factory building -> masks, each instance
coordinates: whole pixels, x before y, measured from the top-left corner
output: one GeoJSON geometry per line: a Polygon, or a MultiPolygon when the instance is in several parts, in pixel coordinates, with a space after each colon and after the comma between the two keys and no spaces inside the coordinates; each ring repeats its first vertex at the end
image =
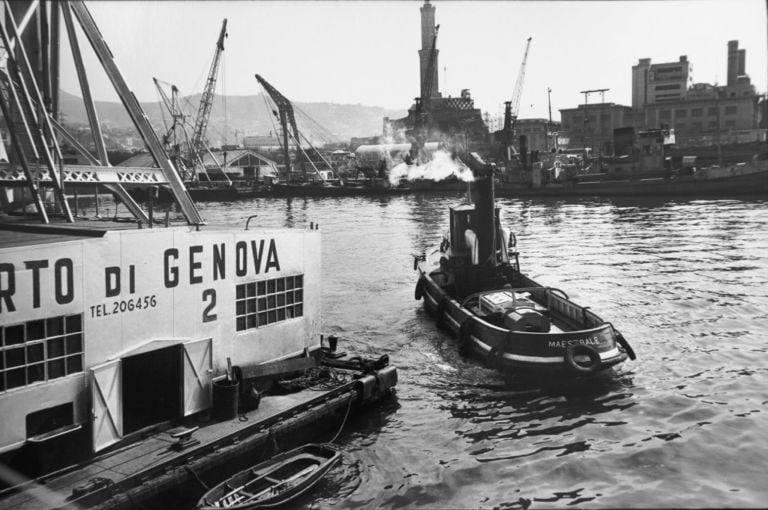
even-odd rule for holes
{"type": "Polygon", "coordinates": [[[765,140],[765,129],[759,129],[760,119],[758,104],[760,97],[746,72],[746,49],[738,49],[738,41],[732,40],[727,43],[727,81],[725,85],[702,83],[687,84],[690,79],[690,65],[685,56],[681,56],[678,62],[658,64],[651,64],[649,58],[641,59],[632,69],[632,107],[635,113],[633,125],[640,130],[660,127],[669,127],[675,129],[677,147],[712,145],[716,143],[740,143],[765,140]]]}
{"type": "Polygon", "coordinates": [[[632,107],[606,102],[591,104],[583,104],[575,108],[561,109],[562,128],[558,140],[570,148],[591,147],[595,152],[612,153],[613,128],[632,127],[639,131],[662,128],[674,130],[675,145],[680,148],[710,146],[715,144],[744,143],[766,140],[766,131],[759,106],[760,97],[746,72],[746,50],[738,48],[738,41],[732,40],[727,44],[728,58],[727,81],[725,85],[702,83],[691,83],[691,64],[684,54],[675,62],[652,64],[649,58],[640,59],[632,68],[632,107]]]}

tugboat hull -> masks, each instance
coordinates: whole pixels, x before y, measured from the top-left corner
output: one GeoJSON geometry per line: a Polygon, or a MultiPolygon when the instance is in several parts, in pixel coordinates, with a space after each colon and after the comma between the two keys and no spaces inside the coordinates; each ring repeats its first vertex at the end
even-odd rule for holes
{"type": "MultiPolygon", "coordinates": [[[[437,324],[449,331],[457,338],[461,354],[482,359],[488,365],[509,375],[524,374],[546,374],[570,377],[577,376],[593,376],[627,360],[628,352],[621,344],[623,337],[610,323],[605,323],[592,312],[571,302],[562,296],[558,297],[555,307],[575,313],[583,314],[584,319],[598,326],[553,333],[543,332],[514,331],[495,324],[477,315],[447,294],[428,274],[422,271],[419,287],[425,308],[434,318],[437,324]]],[[[529,280],[533,287],[540,287],[545,294],[546,289],[529,280]]],[[[550,290],[551,297],[557,295],[550,290]]]]}
{"type": "Polygon", "coordinates": [[[475,203],[450,208],[449,232],[437,247],[414,259],[414,269],[420,273],[415,292],[416,300],[424,298],[426,309],[432,313],[438,323],[458,337],[460,352],[465,355],[478,355],[491,366],[511,375],[523,373],[556,374],[571,377],[594,376],[636,355],[618,330],[590,310],[571,301],[563,291],[541,285],[521,273],[515,235],[501,225],[500,210],[495,206],[494,189],[494,169],[474,156],[475,203]]]}

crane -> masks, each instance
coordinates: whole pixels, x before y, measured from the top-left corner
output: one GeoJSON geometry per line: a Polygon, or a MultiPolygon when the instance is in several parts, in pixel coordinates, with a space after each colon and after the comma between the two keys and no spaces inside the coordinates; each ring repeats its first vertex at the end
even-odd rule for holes
{"type": "Polygon", "coordinates": [[[502,143],[503,149],[503,158],[507,163],[511,162],[513,150],[514,129],[518,114],[524,79],[526,65],[532,37],[528,37],[526,46],[521,64],[515,84],[511,101],[505,101],[504,121],[503,128],[495,133],[496,140],[502,143]]]}
{"type": "Polygon", "coordinates": [[[162,138],[162,143],[169,155],[172,161],[180,172],[183,179],[189,178],[188,171],[181,158],[180,149],[181,143],[178,138],[177,131],[180,127],[183,131],[183,125],[185,120],[185,116],[179,105],[179,92],[177,87],[171,84],[171,97],[164,91],[158,79],[153,77],[154,83],[164,105],[171,115],[172,123],[162,138]]]}
{"type": "MultiPolygon", "coordinates": [[[[326,179],[309,156],[302,146],[302,140],[307,143],[310,151],[318,156],[329,169],[333,168],[331,164],[311,143],[299,130],[295,118],[294,108],[291,102],[273,86],[257,73],[256,78],[275,104],[278,110],[273,112],[280,122],[283,140],[281,142],[284,154],[284,160],[289,180],[292,173],[289,149],[289,138],[296,146],[296,158],[301,168],[303,174],[305,174],[305,161],[311,165],[321,181],[325,183],[326,179]]],[[[307,175],[303,175],[304,180],[307,175]]]]}
{"type": "Polygon", "coordinates": [[[203,92],[194,127],[190,150],[193,156],[188,159],[194,160],[194,154],[198,154],[202,148],[202,142],[205,136],[210,115],[221,56],[224,49],[224,40],[227,35],[226,30],[227,20],[226,17],[223,21],[221,30],[217,42],[213,60],[210,68],[205,87],[203,92]]]}
{"type": "MultiPolygon", "coordinates": [[[[515,84],[511,104],[510,115],[511,126],[510,124],[511,129],[514,129],[514,125],[517,119],[522,92],[525,74],[525,70],[532,37],[528,37],[524,54],[518,74],[515,84]]],[[[506,114],[505,116],[505,128],[506,126],[506,114]]]]}

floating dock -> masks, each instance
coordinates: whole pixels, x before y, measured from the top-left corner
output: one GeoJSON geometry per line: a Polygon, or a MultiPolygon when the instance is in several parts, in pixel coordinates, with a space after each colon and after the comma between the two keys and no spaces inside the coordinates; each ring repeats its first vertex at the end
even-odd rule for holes
{"type": "Polygon", "coordinates": [[[397,370],[390,365],[365,372],[336,368],[337,380],[342,378],[348,381],[326,389],[308,388],[292,394],[264,396],[256,409],[238,413],[233,419],[214,421],[208,413],[194,419],[184,420],[180,426],[160,428],[145,433],[145,437],[99,456],[85,463],[70,467],[0,492],[0,508],[31,510],[54,508],[83,508],[192,507],[205,490],[233,473],[296,445],[311,441],[330,441],[344,426],[349,419],[369,405],[389,397],[397,381],[397,370]],[[176,446],[186,441],[191,445],[180,449],[176,446]],[[193,429],[189,438],[177,437],[193,429]]]}

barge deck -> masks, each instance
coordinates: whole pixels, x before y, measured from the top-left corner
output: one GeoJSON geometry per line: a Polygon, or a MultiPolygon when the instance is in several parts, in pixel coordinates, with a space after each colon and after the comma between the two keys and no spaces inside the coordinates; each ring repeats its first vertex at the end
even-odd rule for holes
{"type": "Polygon", "coordinates": [[[107,508],[166,507],[171,501],[175,506],[188,497],[190,505],[209,487],[245,466],[308,440],[330,440],[334,433],[342,429],[348,418],[366,406],[390,395],[397,379],[395,367],[388,366],[364,375],[338,369],[357,379],[323,390],[306,389],[296,393],[263,397],[257,409],[239,413],[233,420],[213,421],[208,413],[173,426],[168,425],[143,432],[144,437],[128,445],[101,455],[88,462],[28,481],[0,493],[0,506],[10,509],[31,510],[54,508],[107,508]],[[178,451],[173,447],[178,441],[173,435],[198,427],[190,437],[200,443],[178,451]]]}

